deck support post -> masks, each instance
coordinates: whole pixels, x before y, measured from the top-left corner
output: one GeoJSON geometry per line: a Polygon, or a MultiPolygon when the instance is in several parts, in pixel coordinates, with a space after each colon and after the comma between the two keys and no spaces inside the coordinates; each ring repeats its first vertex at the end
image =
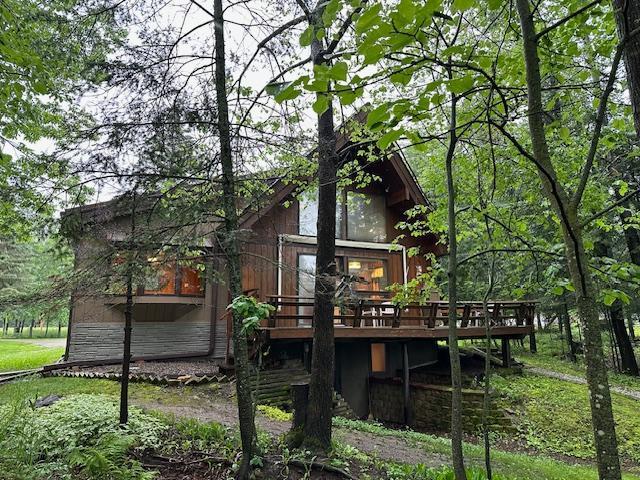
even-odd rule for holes
{"type": "Polygon", "coordinates": [[[292,430],[302,431],[306,422],[306,418],[309,393],[309,383],[305,381],[291,383],[292,403],[293,409],[292,430]]]}
{"type": "Polygon", "coordinates": [[[511,368],[511,351],[510,342],[509,338],[501,338],[502,355],[503,367],[506,368],[511,368]]]}
{"type": "Polygon", "coordinates": [[[403,352],[403,387],[404,409],[404,419],[406,425],[412,425],[412,417],[410,395],[410,386],[409,363],[408,346],[407,342],[403,342],[402,346],[403,352]]]}
{"type": "Polygon", "coordinates": [[[537,353],[537,346],[535,332],[533,325],[531,328],[532,328],[531,332],[529,336],[530,352],[533,353],[537,353]]]}

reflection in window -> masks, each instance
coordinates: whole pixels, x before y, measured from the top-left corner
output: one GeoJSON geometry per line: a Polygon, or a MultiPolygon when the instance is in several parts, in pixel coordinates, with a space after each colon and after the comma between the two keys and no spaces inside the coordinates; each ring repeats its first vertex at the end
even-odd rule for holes
{"type": "Polygon", "coordinates": [[[200,272],[198,269],[191,266],[180,266],[180,295],[202,295],[203,291],[200,272]]]}
{"type": "Polygon", "coordinates": [[[175,260],[166,259],[160,256],[147,258],[147,267],[145,271],[144,288],[144,294],[172,295],[176,293],[176,271],[175,260]]]}
{"type": "Polygon", "coordinates": [[[379,242],[383,242],[387,241],[385,215],[385,200],[383,196],[379,195],[367,195],[354,192],[347,192],[347,235],[349,240],[379,242]]]}
{"type": "Polygon", "coordinates": [[[348,274],[359,278],[361,281],[355,282],[353,286],[354,290],[381,291],[385,290],[388,284],[386,262],[381,259],[370,259],[354,258],[350,257],[348,261],[348,274]]]}
{"type": "MultiPolygon", "coordinates": [[[[312,188],[301,195],[299,202],[299,235],[317,236],[317,220],[318,198],[317,188],[312,188]]],[[[336,238],[341,238],[341,232],[343,205],[341,200],[342,196],[339,191],[337,195],[336,216],[336,238]]]]}

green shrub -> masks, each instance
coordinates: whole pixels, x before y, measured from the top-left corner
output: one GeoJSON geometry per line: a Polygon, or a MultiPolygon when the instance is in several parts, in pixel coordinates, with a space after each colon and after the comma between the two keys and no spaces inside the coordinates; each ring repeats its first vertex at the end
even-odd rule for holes
{"type": "Polygon", "coordinates": [[[90,478],[147,478],[138,464],[126,460],[126,453],[133,448],[143,449],[157,447],[167,426],[155,417],[146,414],[134,407],[130,408],[129,423],[123,429],[118,425],[119,407],[116,398],[108,396],[79,394],[70,396],[49,407],[34,409],[24,402],[16,402],[0,407],[0,478],[48,478],[52,477],[69,478],[74,468],[90,478]],[[82,465],[83,457],[90,464],[82,465]],[[102,468],[100,475],[93,474],[102,468]]]}

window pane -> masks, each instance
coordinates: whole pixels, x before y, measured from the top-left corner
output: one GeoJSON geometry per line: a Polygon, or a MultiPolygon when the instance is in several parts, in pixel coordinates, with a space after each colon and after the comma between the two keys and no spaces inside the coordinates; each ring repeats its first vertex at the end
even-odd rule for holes
{"type": "Polygon", "coordinates": [[[180,291],[180,295],[189,295],[200,296],[204,294],[200,272],[198,269],[188,266],[181,266],[180,269],[181,274],[180,291]]]}
{"type": "Polygon", "coordinates": [[[369,195],[353,192],[347,192],[347,231],[349,240],[380,242],[385,242],[387,238],[386,232],[385,211],[385,200],[383,196],[377,195],[369,195]]]}
{"type": "Polygon", "coordinates": [[[354,290],[358,290],[383,291],[388,286],[386,260],[375,259],[349,258],[348,263],[348,274],[359,277],[361,281],[355,282],[353,286],[354,290]]]}
{"type": "Polygon", "coordinates": [[[148,265],[145,273],[144,294],[159,294],[172,295],[176,293],[175,289],[176,285],[175,280],[176,269],[174,260],[165,260],[159,257],[151,257],[147,259],[148,265]]]}
{"type": "Polygon", "coordinates": [[[371,343],[371,368],[372,372],[376,373],[385,372],[386,370],[386,353],[385,344],[381,343],[371,343]]]}
{"type": "MultiPolygon", "coordinates": [[[[315,269],[316,259],[315,255],[305,255],[298,255],[298,296],[308,298],[311,303],[314,296],[315,284],[315,269]]],[[[300,306],[298,309],[298,315],[307,315],[311,316],[313,313],[313,306],[300,306]]],[[[307,318],[301,318],[299,322],[300,325],[311,325],[311,317],[307,318]]]]}
{"type": "MultiPolygon", "coordinates": [[[[300,235],[317,236],[317,221],[318,197],[317,186],[300,195],[299,206],[299,233],[300,235]]],[[[339,191],[337,195],[336,216],[336,238],[341,238],[342,213],[343,209],[341,200],[342,196],[339,191]]]]}

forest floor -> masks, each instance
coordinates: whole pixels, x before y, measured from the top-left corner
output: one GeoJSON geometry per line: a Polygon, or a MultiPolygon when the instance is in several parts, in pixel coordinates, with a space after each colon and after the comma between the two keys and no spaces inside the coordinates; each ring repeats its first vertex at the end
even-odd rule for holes
{"type": "MultiPolygon", "coordinates": [[[[416,475],[416,469],[445,468],[450,465],[450,442],[443,433],[424,433],[386,427],[372,422],[335,418],[334,423],[335,450],[340,457],[333,460],[347,466],[353,471],[363,464],[369,465],[369,473],[355,478],[387,478],[416,480],[435,477],[416,475]]],[[[211,384],[194,387],[167,387],[138,383],[130,385],[131,402],[149,412],[155,412],[169,424],[180,422],[193,422],[204,426],[222,424],[234,431],[237,424],[236,408],[233,384],[211,384]]],[[[515,438],[492,437],[492,466],[502,478],[565,480],[597,479],[597,474],[587,450],[589,446],[574,447],[573,456],[553,451],[554,442],[536,448],[515,438]]],[[[0,405],[54,394],[67,397],[79,394],[99,395],[103,398],[117,398],[119,383],[107,380],[71,378],[41,378],[34,377],[0,386],[0,405]]],[[[539,401],[542,409],[551,408],[550,416],[558,416],[557,404],[546,405],[538,396],[532,384],[545,386],[540,391],[546,396],[558,397],[558,392],[567,392],[571,397],[582,394],[583,385],[576,385],[559,380],[526,374],[519,380],[495,378],[495,384],[500,389],[507,388],[507,393],[522,404],[522,394],[533,392],[532,397],[539,401]]],[[[280,411],[257,414],[257,424],[262,437],[282,455],[286,455],[281,442],[282,434],[289,430],[290,420],[280,411]]],[[[464,447],[467,466],[482,467],[484,459],[484,453],[478,437],[468,436],[464,447]]],[[[625,462],[626,479],[639,479],[637,465],[625,462]]],[[[571,418],[567,421],[588,425],[584,419],[571,418]]],[[[539,413],[533,409],[530,413],[533,420],[539,413]]],[[[557,430],[566,430],[566,425],[560,423],[557,430]]],[[[539,442],[544,436],[530,438],[539,442]]],[[[624,398],[635,406],[637,401],[624,398]]],[[[582,435],[582,426],[576,433],[582,435]]],[[[546,417],[539,422],[549,422],[546,417]]],[[[567,402],[567,394],[561,400],[567,402]]],[[[569,442],[577,442],[572,437],[569,442]]]]}

